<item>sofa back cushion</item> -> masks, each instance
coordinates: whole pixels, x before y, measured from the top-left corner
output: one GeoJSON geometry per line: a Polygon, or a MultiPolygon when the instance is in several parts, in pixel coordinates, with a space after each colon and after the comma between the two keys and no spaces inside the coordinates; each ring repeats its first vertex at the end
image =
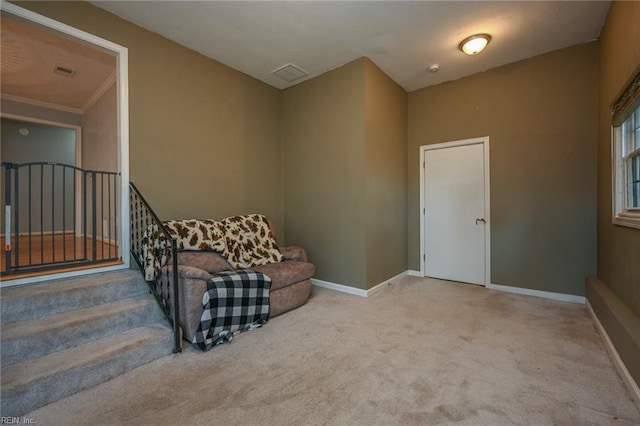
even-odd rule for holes
{"type": "Polygon", "coordinates": [[[211,274],[234,269],[221,255],[215,252],[207,251],[183,251],[178,253],[177,259],[179,265],[185,265],[195,267],[206,271],[211,274]]]}

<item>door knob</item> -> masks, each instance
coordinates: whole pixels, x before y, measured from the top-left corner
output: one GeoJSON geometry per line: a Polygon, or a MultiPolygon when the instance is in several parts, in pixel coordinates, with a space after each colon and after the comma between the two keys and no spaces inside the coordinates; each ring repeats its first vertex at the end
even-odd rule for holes
{"type": "Polygon", "coordinates": [[[477,218],[475,222],[477,226],[478,222],[486,223],[485,219],[483,218],[477,218]]]}

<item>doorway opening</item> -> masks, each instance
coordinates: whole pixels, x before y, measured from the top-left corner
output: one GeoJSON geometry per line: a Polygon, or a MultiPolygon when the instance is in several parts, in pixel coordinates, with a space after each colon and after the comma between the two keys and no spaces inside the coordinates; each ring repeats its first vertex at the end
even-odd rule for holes
{"type": "Polygon", "coordinates": [[[1,3],[2,58],[2,83],[1,92],[3,124],[20,126],[13,133],[23,138],[6,151],[3,128],[2,167],[2,236],[3,240],[2,287],[124,268],[129,268],[129,241],[128,78],[127,71],[128,53],[126,48],[6,2],[1,3]],[[38,145],[23,143],[29,138],[44,132],[48,127],[49,135],[38,145]],[[50,149],[55,139],[66,132],[69,141],[60,145],[61,149],[50,149]],[[28,253],[29,261],[24,261],[22,250],[31,245],[28,253]],[[54,249],[45,256],[43,247],[48,245],[54,249]],[[21,271],[14,269],[19,264],[28,266],[21,271]],[[64,151],[66,158],[59,158],[64,151]]]}

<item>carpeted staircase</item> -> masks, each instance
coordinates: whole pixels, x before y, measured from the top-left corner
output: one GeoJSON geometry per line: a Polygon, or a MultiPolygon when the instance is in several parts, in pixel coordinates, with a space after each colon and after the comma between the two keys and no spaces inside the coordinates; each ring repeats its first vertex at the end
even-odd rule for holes
{"type": "Polygon", "coordinates": [[[173,346],[173,333],[138,270],[121,271],[4,289],[0,293],[1,310],[0,347],[1,368],[0,377],[1,416],[19,416],[50,403],[108,380],[132,369],[171,353],[173,346]]]}

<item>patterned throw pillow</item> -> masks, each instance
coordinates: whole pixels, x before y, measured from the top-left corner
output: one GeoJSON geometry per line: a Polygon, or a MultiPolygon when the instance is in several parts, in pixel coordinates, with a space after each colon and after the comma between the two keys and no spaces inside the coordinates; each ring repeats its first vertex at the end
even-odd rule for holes
{"type": "Polygon", "coordinates": [[[165,227],[168,229],[169,233],[177,239],[177,246],[178,250],[202,250],[222,252],[225,250],[225,229],[221,222],[212,220],[204,220],[193,219],[189,220],[171,220],[164,222],[165,227]]]}
{"type": "Polygon", "coordinates": [[[221,222],[226,230],[225,234],[226,246],[225,251],[223,255],[234,268],[241,269],[282,261],[283,256],[270,229],[268,220],[264,215],[256,214],[235,216],[224,218],[221,222]]]}

